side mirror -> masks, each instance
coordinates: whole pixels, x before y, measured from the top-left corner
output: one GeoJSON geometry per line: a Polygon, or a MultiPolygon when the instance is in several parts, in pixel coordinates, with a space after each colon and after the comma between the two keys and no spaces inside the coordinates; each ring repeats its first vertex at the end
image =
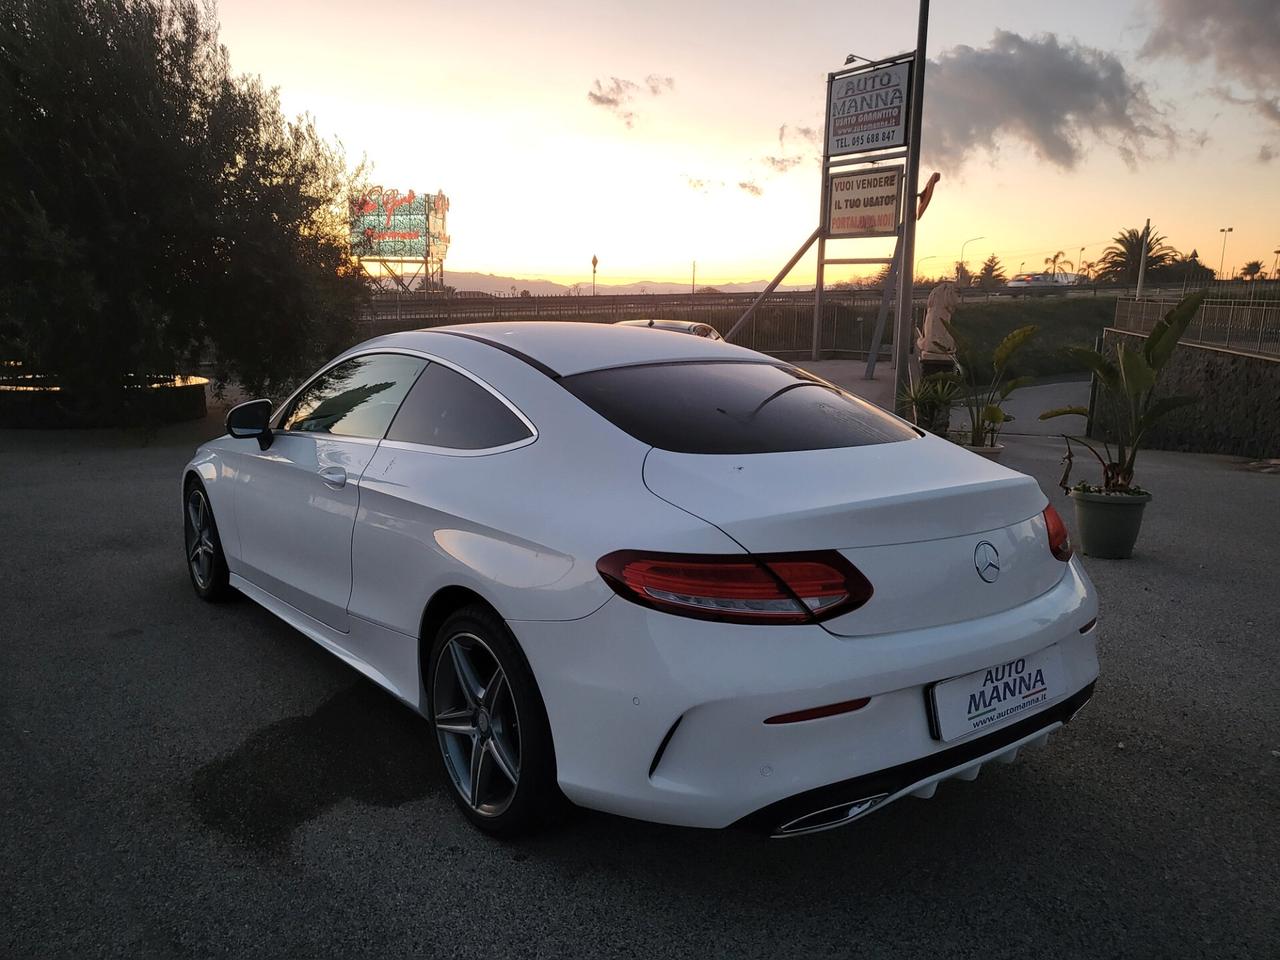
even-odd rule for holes
{"type": "Polygon", "coordinates": [[[231,437],[239,439],[257,438],[261,450],[266,450],[272,443],[272,434],[269,424],[272,409],[272,401],[268,399],[259,399],[237,405],[228,412],[225,423],[227,432],[231,437]]]}

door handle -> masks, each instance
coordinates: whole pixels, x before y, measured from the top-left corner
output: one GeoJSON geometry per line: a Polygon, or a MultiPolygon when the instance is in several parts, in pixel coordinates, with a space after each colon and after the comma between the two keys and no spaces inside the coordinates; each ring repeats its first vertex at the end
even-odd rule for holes
{"type": "Polygon", "coordinates": [[[326,485],[334,489],[340,489],[344,487],[347,481],[347,473],[343,467],[328,467],[319,471],[319,476],[326,485]]]}

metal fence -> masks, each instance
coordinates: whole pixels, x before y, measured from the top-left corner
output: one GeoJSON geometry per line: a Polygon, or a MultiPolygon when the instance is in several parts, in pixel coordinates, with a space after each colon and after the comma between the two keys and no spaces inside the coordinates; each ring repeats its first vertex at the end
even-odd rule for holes
{"type": "MultiPolygon", "coordinates": [[[[709,294],[606,296],[494,297],[444,297],[410,293],[376,295],[358,321],[362,336],[373,336],[394,331],[463,323],[528,320],[610,323],[622,320],[656,318],[703,322],[725,334],[756,298],[756,294],[709,294]]],[[[785,358],[809,357],[813,344],[814,299],[812,291],[779,293],[769,296],[756,310],[750,321],[733,337],[733,343],[785,358]]],[[[826,290],[818,349],[824,357],[866,358],[882,296],[878,290],[826,290]]],[[[890,312],[881,355],[890,353],[892,338],[892,316],[890,312]]],[[[923,309],[923,298],[915,306],[923,309]]]]}
{"type": "MultiPolygon", "coordinates": [[[[1251,299],[1207,299],[1182,338],[1182,342],[1221,347],[1273,357],[1280,357],[1280,299],[1255,298],[1251,299]]],[[[1140,300],[1122,299],[1117,302],[1115,328],[1144,334],[1177,303],[1177,299],[1152,298],[1140,300]]]]}

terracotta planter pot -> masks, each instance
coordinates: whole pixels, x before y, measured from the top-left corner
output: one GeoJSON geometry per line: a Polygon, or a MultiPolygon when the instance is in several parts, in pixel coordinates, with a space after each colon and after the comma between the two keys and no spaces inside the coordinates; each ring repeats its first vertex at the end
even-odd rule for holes
{"type": "Polygon", "coordinates": [[[1082,553],[1092,557],[1112,559],[1123,559],[1131,557],[1140,530],[1144,508],[1151,499],[1151,494],[1116,494],[1096,493],[1073,490],[1068,492],[1073,500],[1082,553]]]}

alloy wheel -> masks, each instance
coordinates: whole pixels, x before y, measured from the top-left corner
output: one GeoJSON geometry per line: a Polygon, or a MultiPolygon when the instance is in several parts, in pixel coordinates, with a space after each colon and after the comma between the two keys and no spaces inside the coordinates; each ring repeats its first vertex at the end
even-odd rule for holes
{"type": "Polygon", "coordinates": [[[455,789],[470,809],[483,816],[495,817],[503,813],[514,798],[520,779],[521,743],[520,723],[516,704],[504,670],[490,647],[474,633],[459,633],[450,637],[440,649],[434,672],[432,699],[433,718],[443,758],[455,789]]]}
{"type": "Polygon", "coordinates": [[[192,489],[186,502],[186,543],[188,560],[193,578],[199,590],[208,590],[213,581],[215,562],[215,552],[212,514],[204,492],[197,486],[192,489]]]}

